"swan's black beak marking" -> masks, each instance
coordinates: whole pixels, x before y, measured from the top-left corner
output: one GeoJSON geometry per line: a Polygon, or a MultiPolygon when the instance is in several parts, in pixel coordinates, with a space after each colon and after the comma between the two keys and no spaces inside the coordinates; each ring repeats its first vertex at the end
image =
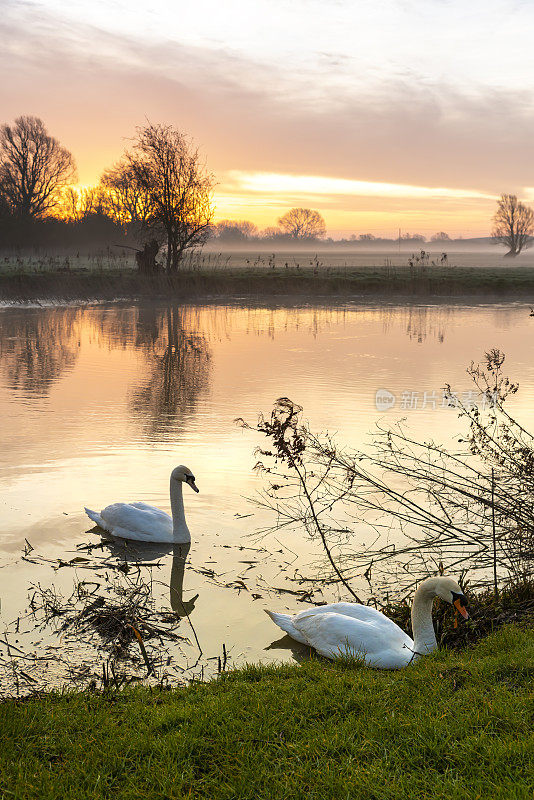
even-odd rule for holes
{"type": "Polygon", "coordinates": [[[467,611],[468,602],[466,597],[462,594],[454,592],[452,592],[453,600],[453,604],[465,619],[469,619],[469,615],[467,611]]]}
{"type": "Polygon", "coordinates": [[[186,481],[196,493],[199,493],[199,490],[195,483],[195,477],[192,475],[187,475],[186,477],[186,481]]]}

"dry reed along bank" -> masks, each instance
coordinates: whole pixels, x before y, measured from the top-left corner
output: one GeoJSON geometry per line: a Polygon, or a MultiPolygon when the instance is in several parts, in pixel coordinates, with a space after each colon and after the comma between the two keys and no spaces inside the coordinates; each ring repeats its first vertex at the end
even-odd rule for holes
{"type": "Polygon", "coordinates": [[[0,273],[0,302],[26,303],[44,300],[61,302],[148,298],[254,297],[259,298],[289,296],[301,297],[339,296],[343,297],[376,296],[407,298],[438,297],[442,299],[468,296],[500,299],[504,297],[534,299],[534,270],[528,267],[492,268],[432,267],[413,269],[408,267],[326,268],[278,268],[274,269],[204,269],[188,269],[172,275],[160,274],[148,276],[133,270],[107,271],[65,269],[52,271],[15,271],[0,273]]]}

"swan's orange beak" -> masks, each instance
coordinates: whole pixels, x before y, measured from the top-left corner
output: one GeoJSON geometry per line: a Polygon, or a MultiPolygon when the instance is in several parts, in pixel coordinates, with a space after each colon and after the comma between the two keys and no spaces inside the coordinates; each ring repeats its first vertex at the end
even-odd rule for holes
{"type": "Polygon", "coordinates": [[[455,607],[461,614],[465,619],[469,619],[469,615],[466,609],[462,604],[460,599],[456,599],[453,603],[455,607]]]}

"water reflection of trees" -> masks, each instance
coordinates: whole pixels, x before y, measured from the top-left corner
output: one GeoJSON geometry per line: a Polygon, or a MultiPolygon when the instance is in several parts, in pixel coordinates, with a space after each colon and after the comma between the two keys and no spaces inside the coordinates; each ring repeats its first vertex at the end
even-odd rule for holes
{"type": "Polygon", "coordinates": [[[208,388],[211,360],[211,356],[206,338],[198,330],[199,319],[195,319],[198,310],[168,306],[164,309],[149,306],[140,308],[137,323],[135,344],[142,350],[146,359],[147,374],[143,384],[131,393],[131,408],[142,423],[150,438],[161,438],[194,409],[201,393],[208,388]]]}
{"type": "MultiPolygon", "coordinates": [[[[308,333],[315,337],[333,325],[346,325],[352,322],[351,307],[281,307],[177,306],[143,303],[135,307],[115,306],[108,308],[48,308],[7,310],[0,314],[0,367],[10,388],[42,395],[47,394],[53,384],[76,364],[82,336],[108,349],[139,350],[145,357],[144,376],[139,386],[130,394],[130,407],[150,435],[161,436],[194,408],[201,393],[207,389],[210,372],[210,341],[228,338],[238,329],[249,335],[275,338],[278,333],[308,333]]],[[[369,323],[378,315],[386,334],[400,324],[409,338],[422,341],[429,335],[441,341],[452,312],[449,308],[438,309],[421,306],[387,306],[380,308],[356,308],[358,318],[362,312],[369,323]]]]}
{"type": "Polygon", "coordinates": [[[82,335],[112,349],[136,349],[144,354],[146,365],[142,368],[143,382],[131,395],[131,408],[151,435],[157,435],[175,423],[177,417],[192,411],[201,392],[208,387],[210,355],[206,336],[199,332],[201,308],[161,306],[147,304],[134,308],[90,309],[47,308],[6,311],[0,315],[0,367],[10,388],[42,395],[48,394],[53,383],[75,365],[79,354],[82,335]]]}
{"type": "Polygon", "coordinates": [[[13,389],[40,395],[48,394],[53,383],[75,365],[80,349],[80,336],[83,311],[79,309],[60,308],[39,309],[9,310],[0,315],[0,368],[6,377],[8,386],[13,389]]]}
{"type": "Polygon", "coordinates": [[[384,333],[389,334],[396,324],[400,323],[409,339],[421,343],[430,336],[442,343],[444,343],[446,327],[451,315],[451,309],[447,307],[441,308],[434,306],[407,306],[403,307],[390,306],[379,309],[384,333]]]}

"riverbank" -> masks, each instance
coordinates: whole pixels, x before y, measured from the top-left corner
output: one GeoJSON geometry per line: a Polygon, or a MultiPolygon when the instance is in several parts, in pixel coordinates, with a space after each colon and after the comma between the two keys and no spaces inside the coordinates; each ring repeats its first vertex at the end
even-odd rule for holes
{"type": "Polygon", "coordinates": [[[171,275],[159,274],[151,276],[143,275],[134,270],[102,271],[68,269],[51,271],[7,271],[0,274],[0,302],[8,303],[113,301],[119,299],[151,298],[180,300],[185,299],[245,297],[252,298],[281,298],[340,297],[344,298],[377,297],[404,299],[482,297],[487,299],[520,298],[534,301],[534,269],[529,267],[487,268],[447,267],[385,267],[307,268],[289,267],[237,269],[191,269],[171,275]]]}
{"type": "Polygon", "coordinates": [[[188,798],[273,800],[343,798],[474,800],[481,797],[530,800],[534,784],[532,696],[534,669],[534,632],[509,626],[479,641],[473,649],[437,652],[402,672],[377,672],[349,664],[312,660],[299,666],[251,667],[222,675],[217,681],[171,690],[130,689],[120,692],[52,694],[24,701],[7,701],[0,705],[0,724],[4,739],[0,754],[0,797],[30,800],[83,800],[87,798],[188,798]]]}

